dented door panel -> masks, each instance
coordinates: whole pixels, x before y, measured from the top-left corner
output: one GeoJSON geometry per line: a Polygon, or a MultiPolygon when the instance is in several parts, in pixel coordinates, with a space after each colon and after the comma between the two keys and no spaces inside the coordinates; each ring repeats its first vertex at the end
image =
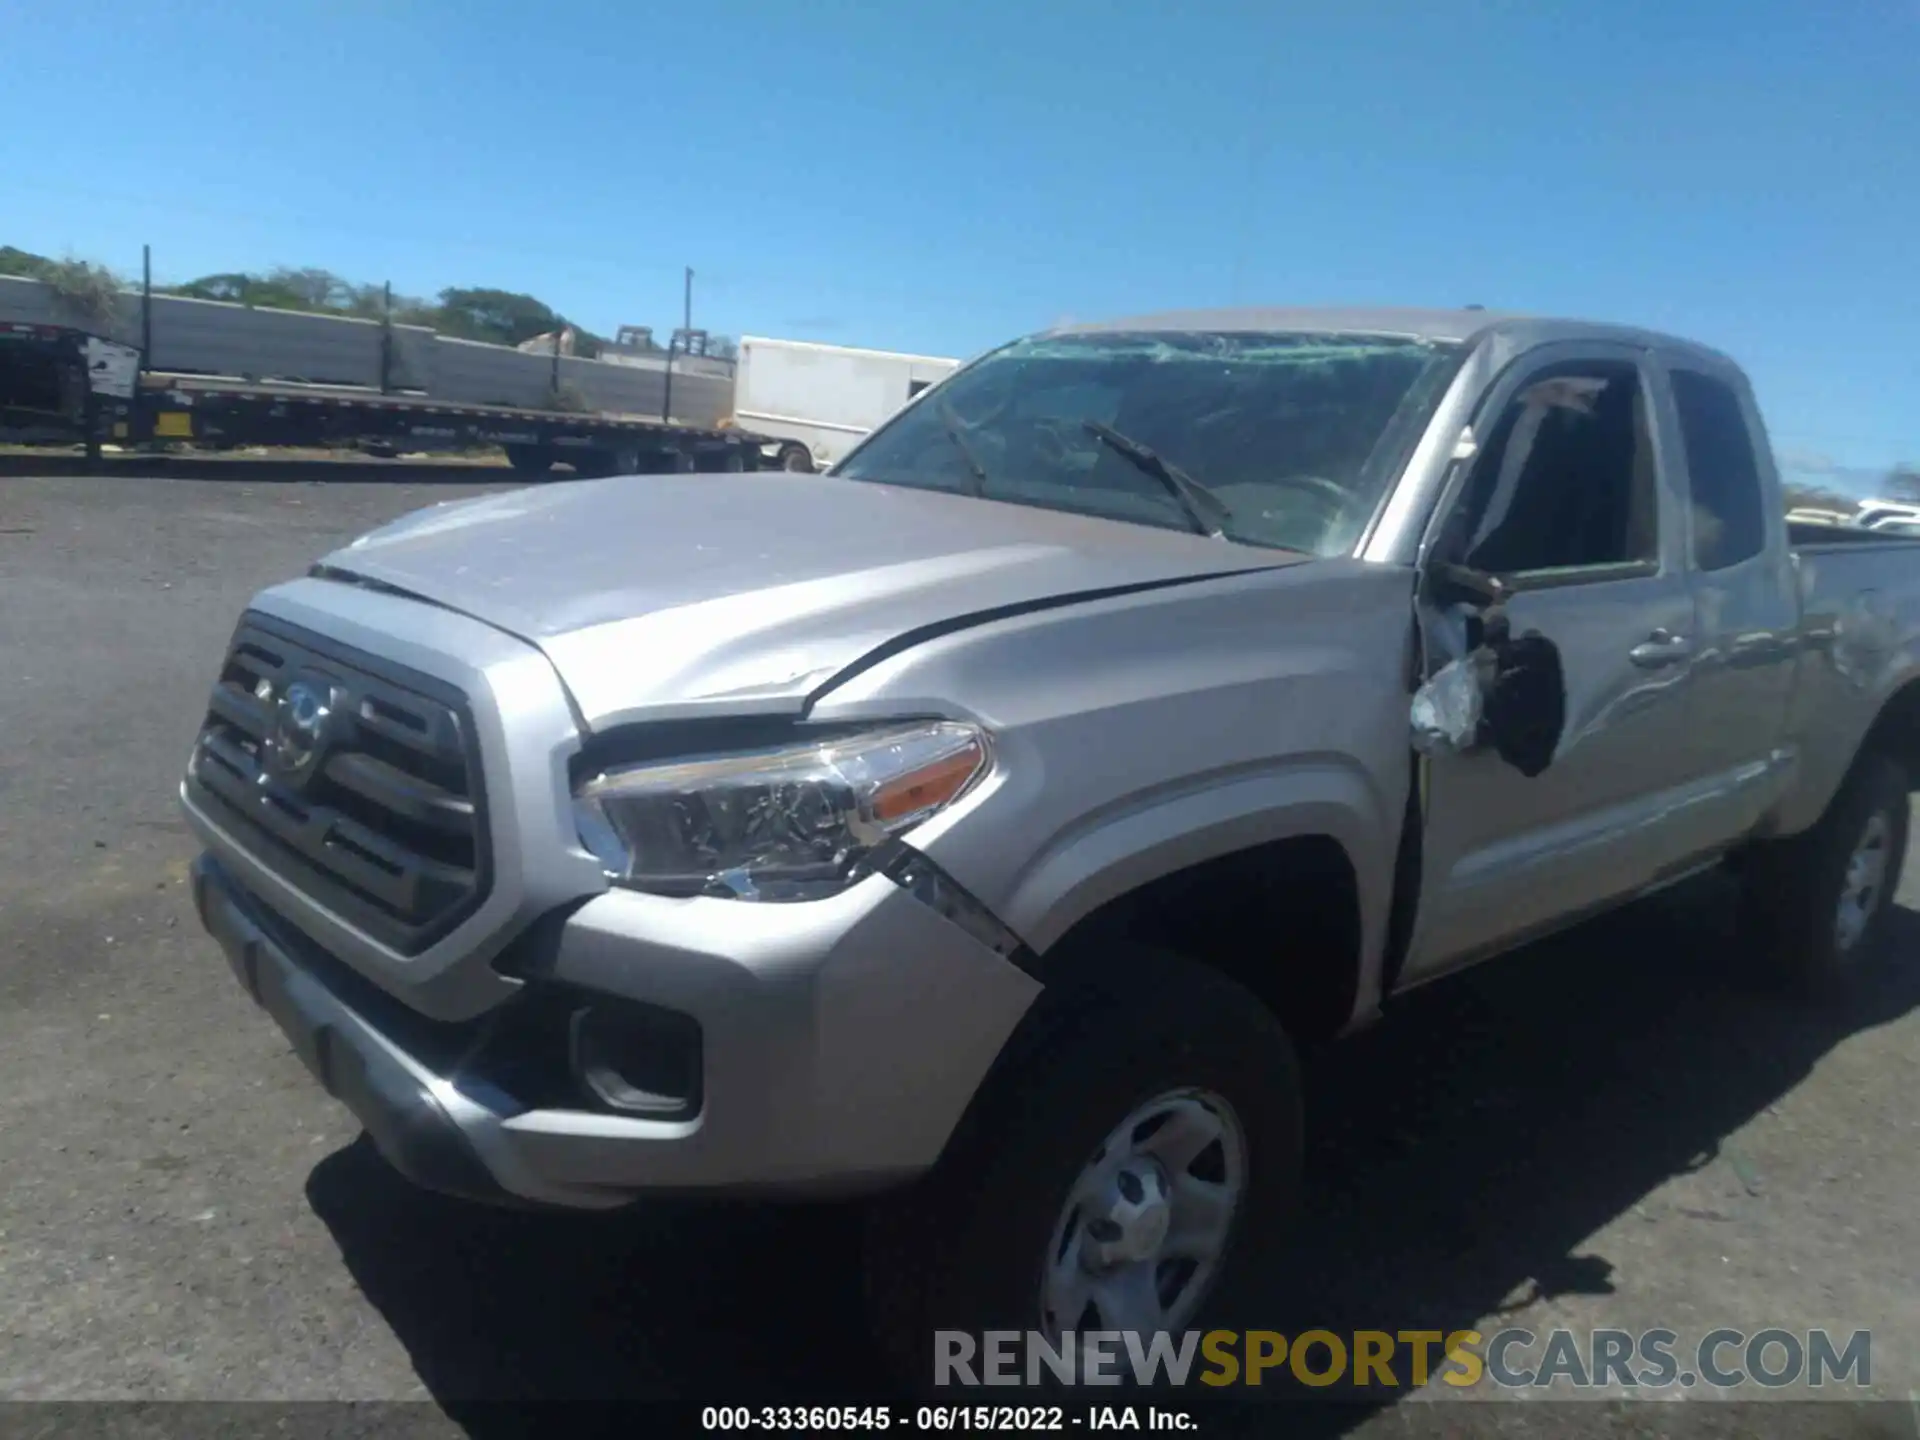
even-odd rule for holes
{"type": "MultiPolygon", "coordinates": [[[[1687,643],[1694,627],[1694,600],[1684,556],[1683,498],[1655,404],[1652,369],[1645,351],[1616,344],[1544,347],[1518,361],[1490,390],[1459,450],[1460,462],[1432,526],[1424,562],[1430,575],[1455,559],[1465,482],[1506,409],[1547,377],[1589,365],[1634,373],[1643,396],[1636,466],[1651,467],[1650,514],[1655,527],[1637,564],[1509,575],[1503,599],[1467,610],[1472,620],[1491,617],[1513,637],[1531,636],[1557,653],[1562,729],[1545,766],[1505,757],[1486,730],[1466,747],[1432,743],[1423,759],[1421,899],[1401,982],[1420,981],[1658,881],[1711,838],[1700,804],[1698,759],[1683,745],[1692,667],[1687,643]]],[[[1451,658],[1433,639],[1456,625],[1429,604],[1422,611],[1429,679],[1451,658]]]]}
{"type": "Polygon", "coordinates": [[[1691,623],[1692,599],[1684,577],[1664,575],[1521,593],[1507,604],[1514,634],[1538,631],[1558,647],[1565,684],[1565,726],[1550,765],[1530,778],[1487,745],[1460,752],[1441,749],[1426,757],[1426,809],[1422,914],[1403,977],[1409,981],[1510,941],[1563,916],[1651,884],[1699,843],[1690,815],[1693,779],[1681,739],[1688,675],[1684,665],[1648,670],[1629,655],[1639,637],[1664,629],[1684,634],[1691,623]]]}

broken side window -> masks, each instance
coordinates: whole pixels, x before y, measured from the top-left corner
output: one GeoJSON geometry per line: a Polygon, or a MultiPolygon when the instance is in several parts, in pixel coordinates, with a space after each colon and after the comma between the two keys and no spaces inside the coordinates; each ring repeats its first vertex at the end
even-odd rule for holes
{"type": "Polygon", "coordinates": [[[1519,574],[1617,565],[1657,559],[1657,495],[1649,412],[1636,365],[1593,361],[1540,373],[1518,393],[1492,425],[1461,500],[1468,522],[1467,565],[1496,574],[1519,574]]]}

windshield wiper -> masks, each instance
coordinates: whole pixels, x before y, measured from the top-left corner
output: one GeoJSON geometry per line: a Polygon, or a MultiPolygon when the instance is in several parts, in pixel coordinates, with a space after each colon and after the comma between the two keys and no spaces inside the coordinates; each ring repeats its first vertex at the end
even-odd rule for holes
{"type": "Polygon", "coordinates": [[[964,437],[961,424],[949,405],[944,399],[936,400],[935,408],[945,432],[962,457],[973,478],[973,484],[970,488],[973,495],[984,498],[989,477],[974,451],[964,437]]]}
{"type": "Polygon", "coordinates": [[[1215,493],[1144,444],[1101,422],[1088,419],[1080,423],[1088,433],[1133,463],[1139,469],[1161,482],[1176,499],[1198,533],[1215,538],[1224,538],[1224,525],[1233,518],[1231,511],[1215,493]]]}

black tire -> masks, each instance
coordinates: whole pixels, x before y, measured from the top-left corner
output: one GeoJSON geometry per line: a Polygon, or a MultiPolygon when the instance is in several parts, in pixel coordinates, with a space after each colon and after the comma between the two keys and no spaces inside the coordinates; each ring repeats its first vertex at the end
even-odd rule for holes
{"type": "Polygon", "coordinates": [[[781,447],[778,453],[778,468],[788,472],[803,473],[816,473],[816,467],[811,453],[805,446],[798,444],[789,444],[781,447]]]}
{"type": "Polygon", "coordinates": [[[535,445],[509,444],[502,447],[510,466],[516,473],[534,476],[544,476],[551,472],[554,462],[552,454],[543,447],[535,445]]]}
{"type": "Polygon", "coordinates": [[[676,474],[693,473],[697,468],[694,455],[681,450],[671,449],[642,452],[636,474],[676,474]]]}
{"type": "Polygon", "coordinates": [[[1803,994],[1830,996],[1844,991],[1871,971],[1884,950],[1886,915],[1900,878],[1909,834],[1909,774],[1903,765],[1887,755],[1871,752],[1861,755],[1819,821],[1801,835],[1761,844],[1746,860],[1742,876],[1742,926],[1745,944],[1773,979],[1803,994]],[[1857,932],[1844,933],[1839,918],[1854,855],[1876,826],[1883,848],[1883,874],[1857,932]]]}
{"type": "Polygon", "coordinates": [[[582,479],[602,479],[641,473],[646,456],[638,447],[623,446],[612,449],[587,451],[576,456],[572,462],[576,476],[582,479]]]}
{"type": "Polygon", "coordinates": [[[1131,949],[1108,957],[1125,982],[1113,988],[1047,996],[1014,1038],[931,1173],[910,1190],[876,1203],[869,1215],[866,1252],[867,1298],[874,1333],[901,1382],[913,1391],[932,1391],[935,1331],[1040,1330],[1042,1267],[1073,1182],[1105,1139],[1139,1107],[1172,1090],[1199,1089],[1225,1100],[1238,1119],[1245,1145],[1246,1179],[1214,1284],[1181,1328],[1204,1328],[1237,1287],[1262,1274],[1298,1198],[1302,1146],[1301,1093],[1295,1048],[1265,1006],[1247,990],[1208,968],[1174,955],[1131,949]]]}

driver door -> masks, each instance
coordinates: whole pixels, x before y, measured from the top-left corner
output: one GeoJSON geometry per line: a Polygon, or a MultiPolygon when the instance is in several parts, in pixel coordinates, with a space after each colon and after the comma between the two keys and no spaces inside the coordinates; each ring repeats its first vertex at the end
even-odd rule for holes
{"type": "Polygon", "coordinates": [[[1565,723],[1551,764],[1530,779],[1489,748],[1432,754],[1420,763],[1424,810],[1421,902],[1402,983],[1429,978],[1645,888],[1688,858],[1684,826],[1669,819],[1695,779],[1684,740],[1694,602],[1686,571],[1679,500],[1667,465],[1649,359],[1631,346],[1556,346],[1522,359],[1492,391],[1472,427],[1479,441],[1435,527],[1428,554],[1501,575],[1516,589],[1506,608],[1515,638],[1536,631],[1557,646],[1565,679],[1565,723]]]}

